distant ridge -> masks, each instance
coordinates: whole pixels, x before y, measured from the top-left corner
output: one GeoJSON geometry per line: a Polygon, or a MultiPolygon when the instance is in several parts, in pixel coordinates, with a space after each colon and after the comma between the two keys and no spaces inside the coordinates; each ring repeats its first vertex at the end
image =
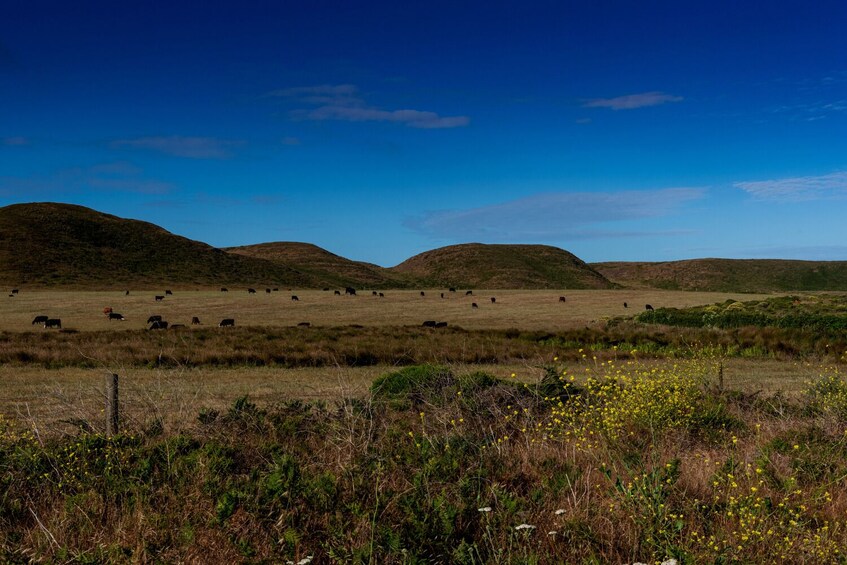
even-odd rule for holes
{"type": "Polygon", "coordinates": [[[593,263],[592,267],[617,284],[631,288],[653,288],[674,290],[736,292],[821,291],[847,290],[847,261],[811,261],[768,259],[729,259],[707,258],[665,262],[615,262],[593,263]]]}
{"type": "Polygon", "coordinates": [[[236,247],[224,248],[229,253],[283,263],[311,276],[317,280],[324,280],[331,286],[365,286],[371,288],[402,288],[415,285],[417,281],[394,271],[369,263],[355,261],[342,257],[310,243],[290,242],[273,242],[236,247]]]}
{"type": "Polygon", "coordinates": [[[471,243],[444,247],[419,254],[390,269],[423,280],[429,286],[451,286],[469,288],[519,288],[532,289],[555,288],[588,289],[608,289],[615,285],[576,256],[562,249],[546,245],[490,244],[471,243]]]}

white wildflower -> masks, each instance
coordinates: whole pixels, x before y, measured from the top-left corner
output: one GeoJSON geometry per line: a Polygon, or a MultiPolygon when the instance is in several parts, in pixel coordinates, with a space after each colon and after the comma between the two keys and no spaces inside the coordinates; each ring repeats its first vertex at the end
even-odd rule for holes
{"type": "Polygon", "coordinates": [[[531,530],[536,528],[536,526],[525,523],[515,526],[515,530],[531,530]]]}
{"type": "Polygon", "coordinates": [[[558,509],[555,511],[555,515],[561,515],[565,513],[567,511],[564,509],[558,509]]]}
{"type": "Polygon", "coordinates": [[[308,565],[313,559],[313,557],[314,556],[310,555],[306,557],[297,562],[297,565],[308,565]]]}
{"type": "Polygon", "coordinates": [[[477,509],[480,512],[491,512],[492,510],[493,509],[489,506],[488,506],[477,509]]]}

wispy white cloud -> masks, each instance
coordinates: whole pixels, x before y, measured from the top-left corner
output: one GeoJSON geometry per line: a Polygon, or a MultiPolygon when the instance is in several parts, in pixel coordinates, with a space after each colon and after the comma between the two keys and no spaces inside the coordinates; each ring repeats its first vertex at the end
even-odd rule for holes
{"type": "Polygon", "coordinates": [[[664,93],[659,91],[652,91],[643,93],[621,96],[613,98],[602,98],[590,99],[584,102],[583,107],[590,108],[609,108],[616,111],[640,108],[661,105],[670,102],[678,102],[683,101],[684,97],[664,93]]]}
{"type": "Polygon", "coordinates": [[[794,202],[827,199],[842,199],[847,197],[847,172],[838,172],[827,175],[799,177],[747,182],[738,182],[733,185],[743,190],[758,200],[764,200],[782,202],[794,202]]]}
{"type": "Polygon", "coordinates": [[[433,211],[404,221],[407,227],[431,237],[462,240],[499,241],[547,241],[609,237],[625,237],[657,235],[655,231],[613,230],[607,224],[669,215],[686,203],[704,197],[704,190],[697,188],[673,188],[664,190],[590,193],[543,193],[504,203],[470,209],[433,211]]]}
{"type": "Polygon", "coordinates": [[[29,139],[21,136],[14,136],[12,137],[0,138],[0,145],[9,146],[25,146],[30,144],[29,139]]]}
{"type": "Polygon", "coordinates": [[[470,118],[466,116],[442,116],[435,112],[412,109],[387,110],[367,104],[355,85],[343,84],[288,88],[268,92],[263,97],[283,98],[316,107],[310,108],[302,108],[291,111],[290,116],[295,119],[320,121],[327,120],[337,120],[355,122],[382,122],[397,123],[420,129],[443,129],[467,126],[470,122],[470,118]]]}
{"type": "Polygon", "coordinates": [[[142,169],[130,163],[122,161],[96,165],[89,167],[76,167],[57,170],[50,174],[27,177],[18,177],[10,176],[0,177],[0,195],[19,197],[24,195],[42,198],[54,195],[73,194],[91,192],[157,194],[167,194],[175,188],[171,183],[144,177],[142,169]]]}
{"type": "Polygon", "coordinates": [[[232,148],[246,144],[241,140],[229,140],[211,137],[158,136],[115,140],[109,144],[114,148],[127,148],[149,150],[173,156],[197,159],[224,159],[232,156],[232,148]]]}

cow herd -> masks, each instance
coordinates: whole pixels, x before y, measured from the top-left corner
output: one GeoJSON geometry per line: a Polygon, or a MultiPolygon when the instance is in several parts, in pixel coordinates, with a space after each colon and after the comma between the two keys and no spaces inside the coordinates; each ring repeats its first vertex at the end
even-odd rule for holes
{"type": "MultiPolygon", "coordinates": [[[[185,324],[170,324],[159,315],[151,315],[147,320],[148,330],[159,330],[171,328],[184,328],[185,324]]],[[[45,328],[62,329],[61,318],[52,318],[46,315],[36,315],[32,321],[32,325],[41,325],[45,328]]],[[[108,321],[126,321],[126,317],[122,314],[114,311],[112,307],[104,307],[103,312],[108,321]]],[[[447,322],[427,320],[422,323],[422,327],[442,328],[447,326],[447,322]]],[[[224,318],[219,322],[218,327],[235,327],[235,318],[224,318]]],[[[154,295],[154,302],[162,302],[166,296],[173,296],[173,291],[165,290],[163,295],[154,295]]],[[[346,287],[343,295],[356,296],[358,291],[352,287],[346,287]]],[[[200,317],[192,316],[190,325],[201,325],[200,317]]],[[[385,293],[374,290],[371,295],[380,298],[386,298],[385,293]]],[[[279,290],[279,288],[266,288],[265,293],[270,294],[279,290]]],[[[471,302],[471,310],[478,310],[480,305],[476,302],[471,302]]],[[[559,296],[557,300],[561,303],[567,303],[566,296],[559,296]]],[[[19,289],[13,289],[8,296],[13,297],[19,293],[19,289]]],[[[291,295],[290,300],[297,303],[300,299],[297,295],[291,295]]],[[[302,327],[310,327],[310,322],[302,322],[296,325],[302,327]]],[[[646,304],[644,310],[651,311],[655,308],[650,304],[646,304]]],[[[472,290],[466,290],[464,295],[474,297],[472,290]]],[[[498,304],[495,296],[489,298],[491,304],[498,304]]],[[[256,290],[252,288],[247,288],[248,294],[256,294],[256,290]]],[[[334,295],[338,296],[342,295],[341,290],[334,290],[334,295]]],[[[220,292],[228,292],[228,288],[220,286],[220,292]]],[[[457,292],[455,287],[451,287],[447,290],[452,293],[457,292]]],[[[419,291],[420,297],[426,297],[425,291],[419,291]]],[[[623,307],[628,308],[629,304],[623,301],[623,307]]],[[[445,294],[441,291],[440,298],[445,299],[445,294]]],[[[329,288],[324,288],[323,291],[329,291],[329,288]]],[[[129,295],[128,289],[125,295],[129,295]]]]}

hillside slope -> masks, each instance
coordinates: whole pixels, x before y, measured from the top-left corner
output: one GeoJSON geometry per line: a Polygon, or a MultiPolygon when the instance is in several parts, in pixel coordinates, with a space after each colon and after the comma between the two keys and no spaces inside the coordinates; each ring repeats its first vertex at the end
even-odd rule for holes
{"type": "Polygon", "coordinates": [[[178,236],[150,223],[120,218],[76,205],[49,203],[31,203],[0,207],[0,283],[9,286],[61,286],[77,288],[102,288],[182,286],[253,285],[317,286],[324,282],[283,264],[230,254],[203,243],[178,236]]]}
{"type": "Polygon", "coordinates": [[[282,263],[290,266],[317,279],[328,281],[329,286],[348,286],[374,288],[401,288],[418,284],[413,278],[370,263],[354,261],[332,253],[313,244],[296,242],[272,242],[238,247],[224,248],[229,253],[282,263]]]}
{"type": "Polygon", "coordinates": [[[651,288],[700,291],[747,292],[847,290],[847,261],[811,261],[764,259],[758,260],[714,259],[708,258],[666,262],[617,262],[595,263],[590,265],[610,280],[620,285],[632,288],[651,288]]]}
{"type": "Polygon", "coordinates": [[[390,270],[419,278],[430,286],[451,286],[467,288],[521,288],[528,289],[561,288],[585,289],[596,288],[613,288],[613,284],[573,254],[556,247],[541,245],[517,245],[472,243],[444,247],[419,254],[390,269],[390,270]]]}

